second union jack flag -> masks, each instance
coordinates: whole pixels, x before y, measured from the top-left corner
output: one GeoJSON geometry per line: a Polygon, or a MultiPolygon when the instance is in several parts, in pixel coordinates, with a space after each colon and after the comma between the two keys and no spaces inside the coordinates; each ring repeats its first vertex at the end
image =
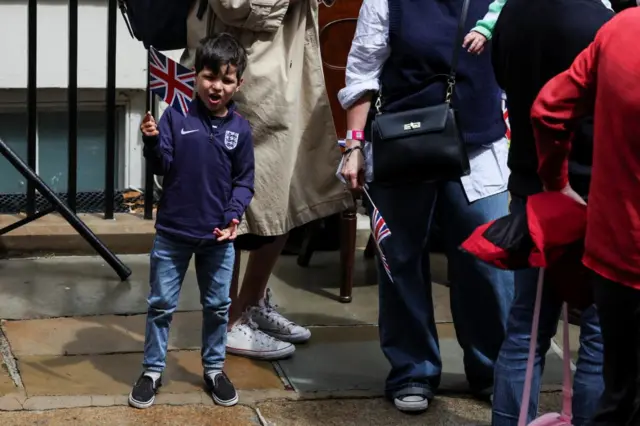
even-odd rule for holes
{"type": "Polygon", "coordinates": [[[150,58],[149,69],[150,79],[149,84],[150,90],[164,101],[186,116],[194,94],[195,78],[195,71],[189,69],[167,57],[152,47],[150,47],[150,58]]]}
{"type": "Polygon", "coordinates": [[[378,248],[380,259],[385,271],[392,283],[393,281],[390,269],[383,251],[381,244],[383,240],[391,235],[391,233],[384,219],[375,205],[374,204],[372,214],[372,231],[374,239],[378,248]]]}
{"type": "Polygon", "coordinates": [[[507,130],[505,135],[510,145],[511,137],[511,133],[509,115],[506,100],[506,96],[503,92],[502,97],[502,103],[503,119],[504,119],[507,130]]]}

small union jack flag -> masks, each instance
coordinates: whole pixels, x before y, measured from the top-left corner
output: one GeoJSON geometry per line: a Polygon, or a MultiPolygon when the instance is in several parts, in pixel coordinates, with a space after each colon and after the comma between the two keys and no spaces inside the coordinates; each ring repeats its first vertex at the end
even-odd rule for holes
{"type": "Polygon", "coordinates": [[[365,187],[364,191],[373,208],[371,219],[372,227],[372,234],[379,252],[380,259],[385,271],[392,283],[393,281],[390,269],[383,251],[382,248],[382,241],[391,235],[389,228],[381,214],[373,202],[366,188],[365,187]]]}
{"type": "Polygon", "coordinates": [[[149,48],[150,55],[149,72],[150,76],[149,87],[152,92],[160,97],[165,102],[186,116],[194,94],[195,78],[195,71],[189,69],[167,57],[152,47],[149,48]]]}

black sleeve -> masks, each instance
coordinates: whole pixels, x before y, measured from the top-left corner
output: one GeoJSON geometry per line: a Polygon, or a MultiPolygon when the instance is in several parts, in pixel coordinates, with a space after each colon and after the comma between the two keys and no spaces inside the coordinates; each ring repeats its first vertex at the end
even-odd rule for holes
{"type": "MultiPolygon", "coordinates": [[[[614,12],[607,8],[599,1],[580,1],[581,15],[572,20],[564,19],[563,25],[556,25],[553,32],[544,34],[547,39],[547,45],[554,45],[558,47],[548,52],[553,66],[549,67],[550,75],[544,76],[547,80],[564,71],[570,67],[577,56],[593,42],[598,31],[604,24],[614,16],[614,12]]],[[[560,15],[566,17],[570,16],[572,11],[576,10],[574,5],[572,9],[560,15]]]]}
{"type": "Polygon", "coordinates": [[[504,15],[504,7],[499,16],[494,29],[491,41],[491,53],[492,65],[496,81],[502,90],[505,90],[504,83],[503,74],[506,63],[504,59],[504,50],[502,41],[503,39],[503,28],[504,26],[501,21],[504,15]]]}

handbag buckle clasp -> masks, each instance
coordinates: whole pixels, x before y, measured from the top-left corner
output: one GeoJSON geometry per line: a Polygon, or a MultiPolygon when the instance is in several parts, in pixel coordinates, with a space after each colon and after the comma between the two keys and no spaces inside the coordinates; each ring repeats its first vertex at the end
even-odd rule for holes
{"type": "Polygon", "coordinates": [[[455,84],[455,77],[449,76],[447,80],[447,87],[445,101],[447,103],[451,103],[451,101],[455,84]]]}

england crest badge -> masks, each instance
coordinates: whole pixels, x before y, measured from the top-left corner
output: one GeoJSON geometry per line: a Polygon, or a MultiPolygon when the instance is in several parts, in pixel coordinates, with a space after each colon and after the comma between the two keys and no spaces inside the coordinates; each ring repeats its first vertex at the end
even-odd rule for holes
{"type": "Polygon", "coordinates": [[[230,150],[234,149],[237,146],[238,142],[239,134],[235,132],[230,131],[226,131],[225,133],[224,144],[227,149],[230,150]]]}

